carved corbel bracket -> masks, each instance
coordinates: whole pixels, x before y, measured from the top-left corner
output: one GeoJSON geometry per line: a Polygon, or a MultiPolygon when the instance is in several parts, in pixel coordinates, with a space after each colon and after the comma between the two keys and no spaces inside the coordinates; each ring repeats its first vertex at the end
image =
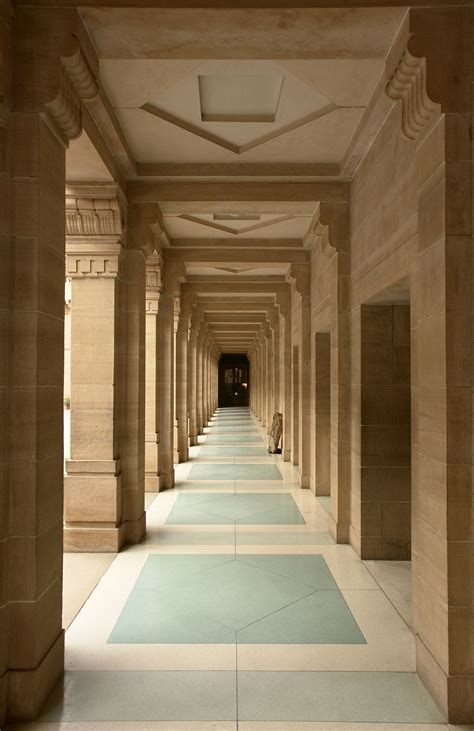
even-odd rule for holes
{"type": "Polygon", "coordinates": [[[336,253],[343,251],[348,251],[350,246],[350,216],[349,203],[344,201],[336,202],[321,202],[319,205],[315,215],[312,233],[315,239],[319,241],[323,255],[330,257],[336,253]]]}
{"type": "Polygon", "coordinates": [[[271,329],[276,330],[279,326],[279,313],[277,308],[277,304],[267,309],[267,316],[271,329]]]}
{"type": "Polygon", "coordinates": [[[179,298],[181,291],[181,285],[185,280],[186,271],[183,263],[167,259],[166,256],[166,252],[164,252],[163,287],[163,293],[174,296],[179,298]]]}
{"type": "Polygon", "coordinates": [[[426,87],[426,58],[418,58],[412,55],[406,47],[386,87],[386,93],[389,98],[402,103],[402,130],[406,137],[414,141],[431,122],[434,116],[440,113],[442,107],[429,98],[426,87]]]}
{"type": "Polygon", "coordinates": [[[310,267],[305,263],[297,263],[299,264],[291,263],[290,270],[288,277],[289,281],[294,283],[297,292],[302,296],[308,296],[310,293],[310,273],[311,275],[310,267]]]}
{"type": "Polygon", "coordinates": [[[276,294],[276,302],[279,307],[280,313],[283,317],[287,317],[290,313],[290,296],[289,292],[284,293],[280,292],[276,294]]]}
{"type": "Polygon", "coordinates": [[[45,110],[48,117],[59,131],[60,135],[65,139],[66,143],[80,136],[82,129],[82,119],[81,112],[83,100],[90,100],[97,96],[99,90],[96,79],[80,47],[75,52],[71,57],[63,57],[59,60],[61,65],[59,91],[55,99],[45,104],[45,110]]]}
{"type": "Polygon", "coordinates": [[[152,255],[155,250],[159,251],[169,246],[169,240],[163,226],[161,212],[156,203],[141,202],[130,205],[129,210],[127,232],[128,244],[130,248],[142,250],[148,256],[152,255]]]}

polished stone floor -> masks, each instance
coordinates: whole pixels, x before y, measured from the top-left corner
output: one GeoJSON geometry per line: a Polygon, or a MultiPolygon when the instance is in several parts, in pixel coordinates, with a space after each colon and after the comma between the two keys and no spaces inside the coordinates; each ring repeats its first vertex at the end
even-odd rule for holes
{"type": "MultiPolygon", "coordinates": [[[[66,623],[76,614],[66,633],[66,674],[37,723],[13,727],[33,731],[279,731],[422,731],[448,728],[415,673],[414,637],[410,629],[409,564],[394,562],[361,562],[349,545],[335,545],[326,527],[330,502],[298,487],[295,468],[265,451],[266,436],[247,410],[218,410],[199,445],[191,449],[191,462],[177,466],[177,488],[148,498],[148,534],[144,543],[98,564],[89,581],[66,579],[66,623]]],[[[88,564],[77,556],[65,561],[65,571],[83,577],[88,564]]]]}

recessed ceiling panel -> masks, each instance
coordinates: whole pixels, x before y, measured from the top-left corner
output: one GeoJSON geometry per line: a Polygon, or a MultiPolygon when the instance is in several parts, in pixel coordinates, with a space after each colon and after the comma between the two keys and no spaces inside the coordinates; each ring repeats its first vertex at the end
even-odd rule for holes
{"type": "Polygon", "coordinates": [[[283,81],[283,77],[279,75],[257,75],[213,74],[211,75],[199,75],[199,85],[201,120],[211,122],[275,122],[280,94],[283,81]]]}

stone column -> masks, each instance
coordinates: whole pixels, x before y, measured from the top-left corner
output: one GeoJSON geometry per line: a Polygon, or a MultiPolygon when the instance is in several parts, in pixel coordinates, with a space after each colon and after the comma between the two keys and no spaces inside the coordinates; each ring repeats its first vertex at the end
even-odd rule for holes
{"type": "Polygon", "coordinates": [[[273,335],[272,330],[267,321],[265,325],[266,353],[266,374],[265,383],[267,392],[266,407],[266,426],[267,434],[270,434],[273,417],[273,407],[274,391],[273,380],[274,364],[273,335]]]}
{"type": "Polygon", "coordinates": [[[3,202],[1,207],[1,306],[8,304],[9,313],[3,321],[9,332],[8,344],[1,342],[2,360],[9,387],[9,397],[0,408],[0,427],[6,426],[8,465],[2,467],[0,488],[8,483],[8,491],[0,492],[2,524],[10,537],[3,541],[7,570],[2,572],[2,591],[0,601],[0,722],[35,719],[44,701],[61,676],[65,659],[61,615],[63,524],[63,372],[64,364],[65,150],[69,140],[78,134],[81,128],[80,111],[82,99],[97,94],[97,86],[77,44],[78,13],[74,10],[15,8],[14,23],[11,8],[5,4],[0,12],[2,56],[1,72],[0,136],[3,202]],[[59,93],[67,86],[67,96],[59,93]]]}
{"type": "Polygon", "coordinates": [[[181,296],[180,314],[177,332],[176,363],[176,372],[177,386],[176,390],[177,400],[178,444],[178,454],[179,462],[186,462],[189,457],[188,420],[188,348],[189,326],[191,314],[192,300],[188,295],[181,296]]]}
{"type": "Polygon", "coordinates": [[[146,355],[145,417],[145,490],[149,492],[159,492],[159,434],[157,430],[157,414],[156,410],[157,392],[157,366],[158,318],[159,299],[161,291],[161,282],[162,260],[160,254],[154,254],[147,259],[146,270],[146,337],[145,341],[146,355]]]}
{"type": "Polygon", "coordinates": [[[209,332],[207,329],[206,332],[202,348],[202,379],[201,402],[202,425],[202,429],[208,426],[207,399],[207,366],[208,368],[207,356],[209,341],[209,332]]]}
{"type": "Polygon", "coordinates": [[[262,330],[259,335],[260,347],[260,419],[262,427],[266,427],[267,407],[268,390],[266,381],[267,361],[267,340],[264,331],[262,330]]]}
{"type": "Polygon", "coordinates": [[[309,438],[311,423],[311,309],[310,286],[310,267],[306,264],[298,265],[292,264],[290,276],[294,284],[294,291],[300,299],[300,321],[301,347],[299,355],[299,372],[298,376],[299,388],[299,405],[298,409],[299,415],[299,422],[298,427],[299,431],[298,446],[299,457],[300,487],[310,488],[310,465],[311,461],[310,448],[311,442],[309,438]]]}
{"type": "Polygon", "coordinates": [[[201,313],[195,308],[192,315],[188,348],[188,396],[189,418],[189,434],[190,446],[194,446],[198,444],[197,407],[197,348],[198,331],[201,317],[201,313]]]}
{"type": "Polygon", "coordinates": [[[120,320],[120,307],[124,305],[121,281],[125,251],[122,243],[121,216],[115,190],[109,190],[109,198],[79,198],[85,191],[69,189],[67,199],[67,274],[71,281],[71,436],[70,459],[66,464],[64,507],[65,533],[65,551],[118,551],[125,541],[119,426],[121,411],[120,375],[124,366],[124,346],[120,320]],[[99,234],[103,229],[112,231],[109,235],[99,234]]]}
{"type": "Polygon", "coordinates": [[[196,354],[196,421],[197,435],[202,434],[203,425],[202,406],[202,361],[203,339],[203,323],[201,322],[197,335],[196,354]]]}
{"type": "Polygon", "coordinates": [[[174,307],[174,295],[166,285],[166,264],[165,266],[165,286],[160,298],[160,304],[158,314],[158,323],[159,337],[157,353],[157,422],[160,435],[160,488],[170,488],[174,486],[174,461],[173,457],[174,435],[174,307]]]}
{"type": "Polygon", "coordinates": [[[283,455],[284,461],[290,461],[292,427],[291,420],[291,346],[292,341],[291,334],[291,313],[289,292],[277,294],[277,296],[283,333],[281,341],[282,361],[282,390],[283,402],[282,406],[283,416],[283,455]]]}
{"type": "Polygon", "coordinates": [[[280,396],[280,318],[278,308],[277,306],[273,306],[268,312],[268,316],[273,338],[273,360],[272,364],[273,370],[273,401],[272,414],[281,411],[280,396]]]}
{"type": "Polygon", "coordinates": [[[127,543],[139,543],[144,537],[146,530],[146,517],[144,507],[145,475],[145,314],[146,292],[146,259],[143,251],[131,248],[131,240],[128,240],[129,248],[125,251],[124,268],[125,361],[125,394],[123,427],[122,464],[123,518],[125,523],[127,543]]]}
{"type": "MultiPolygon", "coordinates": [[[[418,205],[415,272],[413,278],[412,328],[414,377],[412,381],[413,434],[412,453],[414,457],[412,552],[413,599],[417,670],[452,724],[472,724],[474,720],[474,498],[473,490],[472,331],[473,316],[472,277],[473,225],[472,213],[473,185],[472,127],[473,117],[473,67],[472,62],[474,11],[472,7],[453,7],[410,10],[410,50],[417,58],[407,57],[420,70],[419,77],[426,80],[428,98],[441,105],[441,115],[434,109],[429,121],[436,125],[410,128],[418,147],[416,170],[418,185],[418,205]]],[[[419,76],[404,77],[402,59],[394,86],[399,93],[404,119],[411,123],[407,100],[413,98],[419,76]]]]}
{"type": "Polygon", "coordinates": [[[179,438],[178,433],[178,387],[177,364],[177,334],[180,312],[180,298],[175,296],[174,307],[173,351],[174,373],[174,409],[173,432],[173,460],[174,464],[179,464],[179,459],[178,442],[179,438]]]}

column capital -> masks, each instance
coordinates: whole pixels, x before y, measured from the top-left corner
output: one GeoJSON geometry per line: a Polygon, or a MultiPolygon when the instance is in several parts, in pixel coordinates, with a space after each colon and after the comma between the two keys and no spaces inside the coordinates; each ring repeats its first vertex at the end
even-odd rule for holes
{"type": "Polygon", "coordinates": [[[146,312],[152,314],[156,314],[158,310],[160,296],[162,289],[162,267],[163,265],[162,258],[159,253],[156,252],[146,259],[146,312]]]}

